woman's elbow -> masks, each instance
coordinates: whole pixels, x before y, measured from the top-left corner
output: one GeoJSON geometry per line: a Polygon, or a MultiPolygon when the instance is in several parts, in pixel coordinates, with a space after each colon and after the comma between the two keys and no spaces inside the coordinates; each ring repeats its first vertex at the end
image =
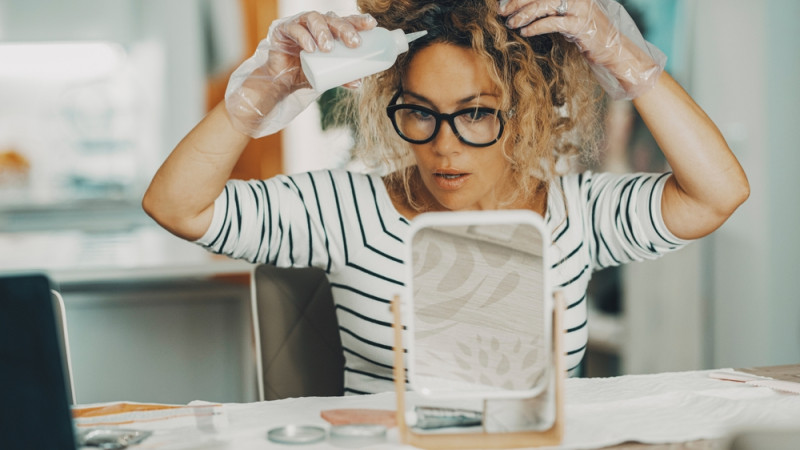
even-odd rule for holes
{"type": "Polygon", "coordinates": [[[150,217],[159,225],[173,234],[181,238],[188,240],[194,240],[202,236],[202,232],[198,232],[198,226],[178,213],[179,207],[172,207],[155,193],[149,190],[142,196],[141,206],[145,213],[150,217]]]}
{"type": "Polygon", "coordinates": [[[734,205],[734,210],[742,204],[749,198],[750,194],[750,185],[747,177],[743,169],[740,169],[740,173],[738,179],[735,183],[735,187],[734,191],[735,193],[733,201],[734,205]]]}
{"type": "Polygon", "coordinates": [[[213,192],[200,196],[188,195],[186,191],[179,188],[171,189],[153,181],[142,197],[141,206],[144,212],[163,228],[175,235],[185,240],[194,241],[200,238],[206,233],[212,222],[216,196],[213,192]]]}
{"type": "Polygon", "coordinates": [[[162,201],[159,201],[158,196],[152,192],[149,188],[142,197],[141,205],[144,212],[157,223],[163,227],[168,228],[169,217],[168,216],[168,208],[165,208],[162,201]]]}
{"type": "Polygon", "coordinates": [[[716,205],[717,213],[727,218],[733,214],[750,196],[750,187],[749,182],[744,172],[741,172],[739,176],[733,181],[729,183],[729,186],[726,190],[725,200],[716,205]]]}
{"type": "Polygon", "coordinates": [[[749,182],[745,176],[743,176],[743,180],[739,187],[739,195],[737,207],[744,203],[748,199],[750,195],[750,187],[749,182]]]}

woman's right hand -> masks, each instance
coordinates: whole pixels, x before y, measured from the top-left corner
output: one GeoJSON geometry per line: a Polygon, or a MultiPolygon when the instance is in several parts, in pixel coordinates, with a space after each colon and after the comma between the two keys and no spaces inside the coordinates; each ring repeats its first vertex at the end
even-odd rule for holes
{"type": "Polygon", "coordinates": [[[347,47],[357,47],[362,42],[358,32],[374,28],[377,23],[371,15],[357,15],[340,17],[331,12],[324,14],[314,11],[301,13],[291,17],[277,20],[272,23],[267,37],[260,42],[254,55],[247,60],[232,74],[225,96],[227,109],[234,125],[242,132],[252,137],[259,137],[273,133],[286,125],[322,93],[297,91],[311,87],[302,71],[300,63],[300,52],[329,51],[333,49],[334,40],[340,40],[347,47]],[[297,98],[292,99],[286,98],[292,95],[297,98]]]}
{"type": "Polygon", "coordinates": [[[312,52],[319,50],[325,52],[332,51],[336,39],[353,49],[361,44],[359,32],[374,28],[377,22],[371,15],[359,15],[340,17],[331,12],[324,14],[312,11],[303,13],[287,18],[276,20],[271,26],[267,37],[259,45],[257,51],[265,51],[269,53],[263,73],[278,80],[291,92],[299,88],[309,87],[308,82],[301,70],[299,56],[301,51],[312,52]]]}

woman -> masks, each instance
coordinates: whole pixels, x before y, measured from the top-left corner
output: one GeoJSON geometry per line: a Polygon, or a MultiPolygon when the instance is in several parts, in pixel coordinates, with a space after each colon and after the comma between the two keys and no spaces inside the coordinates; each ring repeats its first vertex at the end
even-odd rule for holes
{"type": "Polygon", "coordinates": [[[154,178],[142,202],[146,212],[174,234],[236,258],[285,266],[319,266],[327,271],[333,289],[346,359],[345,387],[348,393],[380,392],[392,389],[391,315],[387,303],[402,287],[403,242],[410,219],[425,211],[530,209],[544,216],[552,231],[552,282],[566,297],[566,365],[572,370],[580,364],[587,340],[585,291],[593,269],[656,257],[709,233],[721,225],[750,194],[746,176],[714,124],[673,79],[663,72],[658,50],[639,40],[624,11],[611,0],[471,0],[464,1],[358,0],[363,16],[339,17],[310,12],[276,22],[256,53],[232,77],[226,97],[172,152],[154,178]],[[277,177],[269,180],[228,181],[229,173],[250,138],[276,131],[315,97],[299,67],[298,51],[328,51],[335,38],[352,47],[359,45],[359,32],[376,26],[428,32],[390,70],[354,83],[353,107],[359,119],[358,156],[382,169],[385,176],[336,170],[277,177]],[[597,141],[598,110],[601,104],[597,82],[614,98],[631,98],[672,168],[671,174],[565,174],[573,155],[591,153],[597,141]]]}

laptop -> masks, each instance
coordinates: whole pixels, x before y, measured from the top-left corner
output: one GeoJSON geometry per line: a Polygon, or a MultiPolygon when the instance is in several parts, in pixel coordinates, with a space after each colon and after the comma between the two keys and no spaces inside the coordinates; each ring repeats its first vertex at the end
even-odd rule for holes
{"type": "Polygon", "coordinates": [[[69,388],[66,376],[60,329],[55,314],[50,280],[43,274],[22,274],[10,276],[0,276],[0,446],[4,449],[76,449],[74,428],[71,414],[69,388]]]}

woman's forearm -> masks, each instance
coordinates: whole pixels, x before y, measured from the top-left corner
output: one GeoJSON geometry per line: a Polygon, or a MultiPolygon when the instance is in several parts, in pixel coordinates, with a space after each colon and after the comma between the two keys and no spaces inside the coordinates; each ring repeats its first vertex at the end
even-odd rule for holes
{"type": "Polygon", "coordinates": [[[231,123],[226,110],[224,102],[221,102],[179,143],[158,170],[144,196],[142,204],[144,209],[155,221],[174,234],[185,239],[194,240],[202,236],[210,225],[213,214],[214,201],[223,190],[233,168],[250,139],[250,137],[236,130],[231,123]]]}
{"type": "Polygon", "coordinates": [[[745,173],[717,127],[676,81],[664,71],[654,88],[634,100],[634,104],[665,156],[673,172],[664,189],[662,197],[662,212],[666,227],[679,238],[692,239],[707,235],[720,226],[749,195],[749,186],[745,173]]]}

